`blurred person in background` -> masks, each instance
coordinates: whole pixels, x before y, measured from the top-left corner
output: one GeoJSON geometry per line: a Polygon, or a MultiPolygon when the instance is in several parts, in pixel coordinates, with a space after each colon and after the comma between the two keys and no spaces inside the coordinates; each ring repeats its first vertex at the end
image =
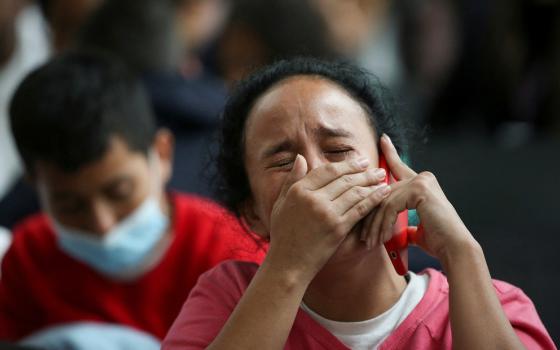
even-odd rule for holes
{"type": "MultiPolygon", "coordinates": [[[[41,29],[47,47],[53,46],[56,54],[77,46],[97,46],[120,56],[131,68],[142,74],[150,95],[159,125],[169,127],[176,135],[176,148],[175,169],[170,183],[173,188],[208,196],[212,195],[206,175],[207,156],[213,133],[218,122],[218,114],[225,98],[226,89],[222,81],[211,74],[209,70],[197,69],[196,57],[219,30],[221,16],[213,12],[225,13],[227,0],[198,1],[194,0],[145,1],[122,1],[82,0],[76,1],[54,0],[40,0],[42,12],[35,10],[38,18],[43,14],[48,25],[41,29]],[[185,45],[185,40],[192,41],[192,45],[185,45]]],[[[5,198],[0,201],[0,224],[10,228],[25,216],[39,209],[37,196],[34,190],[21,176],[7,191],[5,198]]],[[[12,140],[7,127],[0,130],[9,136],[1,140],[12,140]]],[[[7,168],[0,176],[6,176],[11,172],[7,168]]],[[[15,155],[15,149],[10,154],[15,155]]]]}
{"type": "Polygon", "coordinates": [[[361,66],[375,73],[382,83],[394,92],[402,82],[403,69],[400,54],[399,38],[400,22],[398,6],[393,0],[350,0],[346,1],[328,0],[310,0],[311,4],[317,8],[327,24],[327,37],[332,47],[342,56],[352,60],[361,66]]]}
{"type": "Polygon", "coordinates": [[[276,0],[270,1],[248,0],[233,0],[231,4],[231,9],[223,30],[216,43],[216,64],[218,72],[230,85],[239,80],[252,70],[271,63],[276,60],[301,55],[308,55],[316,57],[332,58],[339,55],[328,38],[326,23],[316,8],[307,0],[276,0]]]}
{"type": "Polygon", "coordinates": [[[130,66],[141,74],[149,92],[159,124],[170,128],[176,136],[175,172],[170,182],[171,187],[208,196],[213,195],[209,182],[213,171],[209,166],[208,156],[214,147],[214,136],[227,91],[224,81],[231,83],[251,69],[270,62],[274,59],[304,53],[322,56],[332,53],[323,35],[324,26],[320,17],[306,1],[289,0],[265,2],[255,0],[223,1],[211,1],[204,4],[194,0],[113,0],[102,5],[91,17],[82,30],[78,41],[81,47],[98,47],[118,55],[130,66]],[[204,56],[213,52],[217,70],[205,65],[204,56]],[[201,13],[203,18],[192,19],[201,13]]]}
{"type": "Polygon", "coordinates": [[[26,219],[14,228],[13,242],[3,260],[0,281],[0,339],[41,346],[48,349],[94,349],[157,348],[199,275],[222,260],[241,256],[250,260],[260,260],[261,248],[225,210],[210,201],[165,190],[172,172],[173,137],[166,129],[156,127],[149,100],[140,81],[122,64],[108,55],[91,52],[70,52],[59,56],[31,73],[17,89],[10,106],[11,124],[18,150],[24,162],[27,176],[39,192],[43,212],[26,219]]]}
{"type": "MultiPolygon", "coordinates": [[[[184,8],[190,6],[191,1],[157,0],[112,0],[105,3],[92,15],[83,28],[78,39],[78,46],[100,48],[120,57],[128,66],[142,76],[142,80],[148,91],[156,116],[158,125],[167,127],[174,133],[176,141],[174,166],[175,170],[170,182],[171,187],[184,191],[207,196],[213,195],[208,182],[208,155],[212,144],[213,134],[219,122],[219,113],[225,100],[226,88],[222,80],[207,71],[201,70],[195,73],[192,68],[184,69],[185,65],[191,65],[189,33],[185,33],[186,22],[192,18],[184,8]]],[[[197,38],[196,45],[202,45],[203,38],[197,38]]]]}
{"type": "Polygon", "coordinates": [[[43,14],[49,25],[50,39],[53,52],[58,53],[65,51],[73,46],[80,30],[84,23],[95,9],[106,0],[37,0],[40,5],[43,14]]]}
{"type": "MultiPolygon", "coordinates": [[[[1,0],[0,5],[0,226],[11,227],[15,220],[23,215],[37,209],[32,194],[19,195],[13,195],[12,189],[26,186],[19,179],[23,171],[9,130],[8,103],[15,89],[19,83],[28,72],[46,59],[49,54],[49,47],[46,25],[36,4],[23,0],[1,0]]],[[[18,194],[22,191],[16,190],[18,194]]]]}
{"type": "Polygon", "coordinates": [[[181,69],[184,75],[188,77],[195,77],[201,74],[215,73],[214,60],[212,57],[215,46],[215,42],[222,31],[231,9],[232,0],[175,0],[177,3],[177,11],[180,18],[179,30],[181,36],[187,43],[186,58],[181,69]]]}
{"type": "Polygon", "coordinates": [[[409,108],[420,125],[427,124],[436,135],[447,136],[455,135],[493,140],[499,147],[514,148],[529,144],[541,137],[558,136],[560,89],[560,4],[556,1],[530,1],[518,2],[502,1],[488,2],[482,1],[456,2],[448,0],[404,1],[399,4],[402,22],[401,44],[406,70],[405,90],[410,91],[409,108]]]}
{"type": "Polygon", "coordinates": [[[17,50],[11,58],[10,64],[0,74],[0,154],[6,161],[0,171],[0,224],[10,228],[24,217],[39,210],[37,195],[34,189],[26,182],[21,173],[21,167],[17,158],[7,123],[7,104],[11,91],[29,70],[41,63],[52,54],[56,55],[74,46],[77,34],[85,21],[103,0],[7,0],[2,2],[0,6],[6,6],[6,11],[1,12],[3,27],[2,32],[10,33],[9,26],[3,26],[15,21],[16,16],[12,11],[16,9],[23,8],[17,20],[18,43],[17,50]],[[6,187],[2,188],[4,182],[6,187]]]}

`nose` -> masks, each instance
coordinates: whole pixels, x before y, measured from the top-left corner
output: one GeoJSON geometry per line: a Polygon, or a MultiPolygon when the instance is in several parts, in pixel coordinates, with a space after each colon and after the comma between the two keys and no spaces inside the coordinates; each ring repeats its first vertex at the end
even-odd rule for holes
{"type": "Polygon", "coordinates": [[[117,219],[113,212],[112,208],[108,205],[104,203],[93,203],[92,206],[90,216],[90,230],[95,233],[102,237],[106,235],[110,230],[117,223],[117,219]]]}
{"type": "Polygon", "coordinates": [[[312,152],[305,152],[302,154],[306,160],[308,169],[308,172],[323,165],[327,163],[328,161],[323,158],[321,153],[310,151],[312,152]]]}

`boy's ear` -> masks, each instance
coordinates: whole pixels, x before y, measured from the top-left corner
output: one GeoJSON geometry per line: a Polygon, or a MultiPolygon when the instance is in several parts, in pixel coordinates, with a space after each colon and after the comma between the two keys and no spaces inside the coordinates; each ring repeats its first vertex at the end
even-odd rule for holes
{"type": "Polygon", "coordinates": [[[174,146],[175,142],[173,134],[167,129],[163,128],[158,130],[155,136],[154,141],[153,147],[159,158],[161,167],[160,172],[164,184],[170,180],[173,170],[173,166],[174,146]]]}
{"type": "Polygon", "coordinates": [[[264,223],[256,212],[254,200],[251,197],[242,203],[239,209],[242,217],[252,231],[264,238],[269,238],[269,233],[264,223]]]}

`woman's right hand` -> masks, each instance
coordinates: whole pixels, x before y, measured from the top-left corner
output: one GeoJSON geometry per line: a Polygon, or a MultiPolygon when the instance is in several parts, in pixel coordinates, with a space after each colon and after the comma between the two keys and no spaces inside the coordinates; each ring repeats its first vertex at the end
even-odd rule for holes
{"type": "Polygon", "coordinates": [[[268,262],[283,270],[294,273],[306,283],[310,281],[334,253],[340,244],[356,224],[374,209],[390,192],[390,187],[384,184],[385,169],[368,168],[369,162],[367,158],[354,159],[342,162],[329,163],[308,172],[305,157],[297,155],[292,170],[286,179],[271,214],[270,247],[267,257],[268,262]]]}

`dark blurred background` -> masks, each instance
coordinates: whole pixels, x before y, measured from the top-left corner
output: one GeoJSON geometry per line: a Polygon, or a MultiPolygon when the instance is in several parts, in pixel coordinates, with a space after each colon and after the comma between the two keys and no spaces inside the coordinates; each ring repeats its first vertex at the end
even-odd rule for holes
{"type": "MultiPolygon", "coordinates": [[[[14,89],[27,72],[51,56],[76,47],[97,47],[114,53],[144,78],[160,125],[170,128],[176,136],[175,172],[170,187],[212,197],[209,157],[220,115],[229,87],[250,70],[279,58],[302,54],[351,60],[376,74],[394,95],[400,115],[413,132],[409,157],[415,169],[434,171],[452,203],[484,249],[493,276],[520,286],[533,300],[556,344],[560,341],[560,283],[557,277],[560,236],[560,215],[556,214],[560,195],[560,2],[552,0],[461,0],[344,0],[0,0],[0,226],[10,229],[15,222],[38,207],[33,191],[23,180],[21,166],[14,151],[7,120],[7,104],[14,89]]],[[[414,268],[422,268],[422,257],[413,259],[414,268]]]]}

